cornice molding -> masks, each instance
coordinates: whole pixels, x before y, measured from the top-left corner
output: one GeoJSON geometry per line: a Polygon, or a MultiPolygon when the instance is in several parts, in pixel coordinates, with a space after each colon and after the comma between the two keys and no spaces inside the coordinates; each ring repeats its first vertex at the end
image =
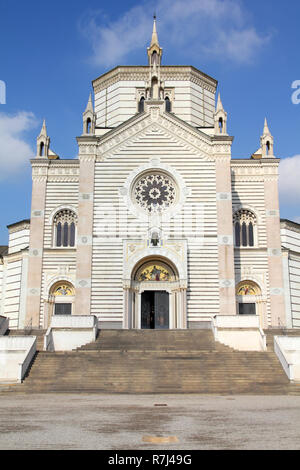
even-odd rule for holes
{"type": "Polygon", "coordinates": [[[296,222],[285,219],[281,219],[280,221],[280,225],[281,229],[283,229],[290,230],[295,232],[300,233],[300,224],[296,222]]]}
{"type": "Polygon", "coordinates": [[[239,175],[237,176],[233,176],[232,181],[233,183],[238,181],[241,182],[268,182],[272,181],[273,182],[278,182],[278,177],[271,177],[257,176],[253,176],[239,175]]]}
{"type": "Polygon", "coordinates": [[[19,232],[25,230],[30,230],[30,222],[26,222],[28,223],[21,224],[15,227],[11,228],[9,228],[9,232],[10,234],[19,232]]]}
{"type": "Polygon", "coordinates": [[[78,177],[74,177],[70,176],[69,177],[65,176],[49,176],[47,181],[50,182],[63,182],[70,183],[75,182],[75,183],[79,182],[79,175],[78,177]]]}
{"type": "Polygon", "coordinates": [[[32,181],[35,182],[47,182],[47,176],[37,175],[33,175],[32,177],[32,181]]]}
{"type": "Polygon", "coordinates": [[[50,164],[50,160],[44,159],[32,159],[30,160],[32,168],[45,168],[45,169],[49,168],[50,164]]]}
{"type": "Polygon", "coordinates": [[[64,167],[68,168],[72,167],[76,168],[79,167],[79,160],[78,158],[76,159],[72,159],[58,160],[54,160],[50,162],[50,168],[59,168],[64,167]]]}
{"type": "Polygon", "coordinates": [[[271,159],[265,159],[255,160],[250,158],[248,159],[232,159],[231,162],[232,166],[237,167],[251,166],[254,167],[278,167],[280,162],[280,159],[273,158],[271,159]]]}
{"type": "MultiPolygon", "coordinates": [[[[80,149],[80,161],[82,163],[91,162],[95,162],[97,158],[97,149],[95,149],[95,153],[91,155],[91,154],[86,155],[83,153],[81,153],[82,150],[85,151],[83,150],[85,149],[80,149]]],[[[89,152],[87,148],[87,153],[89,153],[89,152]]]]}
{"type": "MultiPolygon", "coordinates": [[[[172,80],[173,81],[190,81],[200,86],[204,89],[212,93],[216,93],[217,81],[192,66],[160,66],[160,76],[162,81],[172,80]]],[[[136,81],[147,82],[149,78],[149,66],[119,66],[99,77],[92,82],[95,94],[120,81],[136,81]]]]}
{"type": "Polygon", "coordinates": [[[264,167],[253,165],[245,165],[247,166],[231,167],[231,174],[234,176],[247,175],[251,175],[270,176],[278,177],[278,168],[276,167],[264,167]]]}
{"type": "Polygon", "coordinates": [[[76,166],[69,168],[71,167],[58,167],[50,168],[48,172],[49,177],[57,175],[58,176],[66,176],[64,175],[72,176],[79,175],[79,167],[77,164],[76,166]]]}

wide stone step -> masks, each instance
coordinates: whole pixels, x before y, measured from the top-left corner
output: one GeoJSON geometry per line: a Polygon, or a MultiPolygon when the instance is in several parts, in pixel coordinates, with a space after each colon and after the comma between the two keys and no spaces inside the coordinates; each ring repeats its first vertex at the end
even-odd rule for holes
{"type": "Polygon", "coordinates": [[[300,394],[300,388],[292,387],[274,352],[245,352],[237,351],[214,342],[212,332],[208,330],[204,331],[162,331],[102,330],[95,342],[73,351],[65,352],[38,352],[22,385],[7,388],[11,390],[32,393],[58,392],[73,393],[184,393],[219,394],[300,394]]]}
{"type": "Polygon", "coordinates": [[[213,350],[217,349],[224,350],[230,349],[225,346],[215,342],[211,330],[168,330],[164,331],[158,330],[101,330],[96,341],[83,346],[79,350],[115,350],[146,349],[158,350],[167,349],[172,350],[185,349],[204,350],[202,349],[213,350]]]}

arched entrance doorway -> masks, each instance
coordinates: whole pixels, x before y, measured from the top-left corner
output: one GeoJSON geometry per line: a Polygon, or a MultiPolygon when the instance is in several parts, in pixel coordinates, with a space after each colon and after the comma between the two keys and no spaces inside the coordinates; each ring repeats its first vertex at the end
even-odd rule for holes
{"type": "Polygon", "coordinates": [[[261,300],[261,290],[259,286],[253,281],[245,280],[240,282],[237,286],[237,292],[236,290],[237,300],[238,314],[243,315],[259,315],[261,312],[258,311],[258,305],[261,300]]]}
{"type": "Polygon", "coordinates": [[[177,275],[175,270],[168,264],[160,260],[153,259],[142,264],[137,270],[135,274],[134,279],[136,282],[141,284],[140,289],[142,290],[141,297],[141,329],[169,329],[170,325],[170,283],[176,282],[177,275]]]}
{"type": "Polygon", "coordinates": [[[144,291],[141,296],[141,329],[169,329],[169,293],[165,291],[144,291]]]}
{"type": "Polygon", "coordinates": [[[186,286],[183,287],[180,282],[177,269],[171,261],[162,257],[149,257],[143,259],[136,265],[132,271],[130,286],[125,292],[125,318],[127,318],[128,322],[126,327],[140,329],[169,329],[186,328],[186,286]]]}

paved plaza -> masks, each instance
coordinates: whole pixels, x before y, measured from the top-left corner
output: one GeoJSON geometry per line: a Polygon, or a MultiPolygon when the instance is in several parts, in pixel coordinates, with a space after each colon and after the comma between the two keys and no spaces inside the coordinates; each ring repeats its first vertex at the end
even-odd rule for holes
{"type": "Polygon", "coordinates": [[[144,450],[148,449],[167,450],[263,450],[296,450],[300,449],[300,396],[220,396],[186,395],[115,395],[51,394],[29,395],[7,393],[0,396],[0,450],[7,450],[69,450],[144,450]]]}

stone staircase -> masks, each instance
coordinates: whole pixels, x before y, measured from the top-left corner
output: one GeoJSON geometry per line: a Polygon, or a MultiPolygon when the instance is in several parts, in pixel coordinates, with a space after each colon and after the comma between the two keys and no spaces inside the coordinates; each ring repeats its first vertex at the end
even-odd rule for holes
{"type": "Polygon", "coordinates": [[[215,341],[211,330],[101,330],[96,341],[71,352],[38,352],[23,383],[1,390],[28,393],[45,393],[49,392],[72,393],[118,393],[149,394],[190,393],[223,395],[238,394],[284,394],[300,395],[300,385],[290,383],[273,351],[259,352],[244,352],[236,351],[215,341]]]}

